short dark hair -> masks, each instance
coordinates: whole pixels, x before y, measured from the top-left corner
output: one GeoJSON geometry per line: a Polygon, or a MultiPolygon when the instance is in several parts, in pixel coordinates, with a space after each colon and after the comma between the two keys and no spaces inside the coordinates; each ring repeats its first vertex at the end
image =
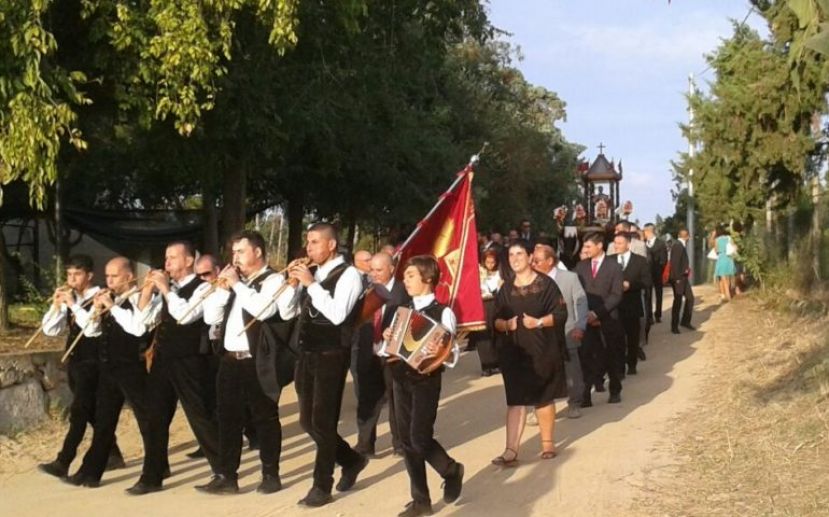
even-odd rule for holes
{"type": "Polygon", "coordinates": [[[592,232],[584,236],[583,242],[589,241],[595,244],[600,244],[604,245],[604,237],[598,232],[592,232]]]}
{"type": "Polygon", "coordinates": [[[77,254],[69,257],[65,264],[65,269],[79,269],[89,273],[93,272],[94,267],[92,258],[88,255],[84,254],[77,254]]]}
{"type": "Polygon", "coordinates": [[[171,242],[167,244],[167,248],[175,246],[182,246],[185,256],[191,257],[195,258],[195,248],[192,242],[188,240],[177,240],[171,242]]]}
{"type": "Polygon", "coordinates": [[[516,241],[510,244],[508,249],[512,249],[514,247],[519,247],[525,250],[528,255],[531,255],[533,252],[533,248],[527,240],[523,239],[517,239],[516,241]]]}
{"type": "Polygon", "coordinates": [[[265,239],[259,232],[252,230],[241,230],[232,235],[230,239],[231,245],[245,239],[250,243],[253,248],[258,248],[261,250],[263,259],[267,259],[267,248],[265,239]]]}
{"type": "Polygon", "coordinates": [[[619,232],[614,236],[614,240],[617,237],[621,237],[625,239],[630,242],[632,240],[631,235],[630,233],[624,232],[619,232]]]}
{"type": "Polygon", "coordinates": [[[333,224],[325,222],[317,222],[309,226],[307,232],[319,232],[325,234],[329,239],[333,240],[339,244],[339,239],[338,232],[336,228],[333,224]]]}
{"type": "Polygon", "coordinates": [[[409,258],[405,264],[404,271],[409,267],[415,267],[418,271],[423,281],[431,285],[433,289],[437,286],[440,276],[440,272],[438,264],[435,258],[431,255],[418,255],[409,258]]]}
{"type": "Polygon", "coordinates": [[[622,227],[625,231],[630,231],[631,229],[631,224],[629,221],[625,220],[620,220],[617,224],[617,225],[621,225],[622,227]]]}
{"type": "Polygon", "coordinates": [[[655,230],[655,226],[654,223],[648,222],[642,227],[645,229],[646,229],[650,228],[655,230]]]}

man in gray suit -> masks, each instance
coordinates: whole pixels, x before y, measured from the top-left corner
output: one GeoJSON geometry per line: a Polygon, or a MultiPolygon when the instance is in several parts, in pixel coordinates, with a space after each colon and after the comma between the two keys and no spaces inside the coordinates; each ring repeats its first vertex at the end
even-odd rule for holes
{"type": "Polygon", "coordinates": [[[581,414],[580,409],[584,393],[584,386],[582,368],[580,363],[578,350],[585,332],[588,309],[588,304],[586,294],[576,274],[557,267],[558,258],[552,247],[548,245],[540,244],[535,246],[533,256],[533,266],[536,271],[547,275],[556,282],[566,302],[568,315],[565,325],[566,343],[569,357],[565,364],[565,368],[568,381],[569,394],[567,418],[579,418],[581,414]]]}

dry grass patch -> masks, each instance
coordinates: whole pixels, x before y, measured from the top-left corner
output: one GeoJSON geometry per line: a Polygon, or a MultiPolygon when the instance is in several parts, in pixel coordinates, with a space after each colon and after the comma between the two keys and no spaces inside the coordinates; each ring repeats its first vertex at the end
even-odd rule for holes
{"type": "Polygon", "coordinates": [[[739,299],[721,310],[701,345],[710,360],[710,377],[696,406],[678,419],[671,438],[674,455],[681,460],[642,503],[652,514],[677,515],[829,515],[829,349],[829,333],[823,311],[808,310],[809,316],[787,314],[767,308],[759,297],[739,299]]]}

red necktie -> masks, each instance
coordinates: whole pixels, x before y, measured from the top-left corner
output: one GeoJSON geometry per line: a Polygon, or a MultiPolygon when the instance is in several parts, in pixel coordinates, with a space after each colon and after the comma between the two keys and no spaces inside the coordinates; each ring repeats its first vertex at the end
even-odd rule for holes
{"type": "Polygon", "coordinates": [[[375,311],[373,321],[373,343],[378,343],[382,341],[382,331],[383,333],[382,324],[382,308],[375,311]]]}
{"type": "Polygon", "coordinates": [[[592,263],[592,277],[595,278],[597,274],[598,268],[598,262],[597,260],[593,260],[592,263]]]}

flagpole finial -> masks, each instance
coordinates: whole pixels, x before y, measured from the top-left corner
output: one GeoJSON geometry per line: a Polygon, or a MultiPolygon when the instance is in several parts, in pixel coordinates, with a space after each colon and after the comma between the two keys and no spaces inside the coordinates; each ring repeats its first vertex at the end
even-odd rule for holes
{"type": "Polygon", "coordinates": [[[478,153],[473,155],[470,159],[469,165],[470,167],[474,167],[478,164],[480,160],[480,156],[484,153],[489,144],[488,142],[484,142],[479,152],[478,153]]]}

